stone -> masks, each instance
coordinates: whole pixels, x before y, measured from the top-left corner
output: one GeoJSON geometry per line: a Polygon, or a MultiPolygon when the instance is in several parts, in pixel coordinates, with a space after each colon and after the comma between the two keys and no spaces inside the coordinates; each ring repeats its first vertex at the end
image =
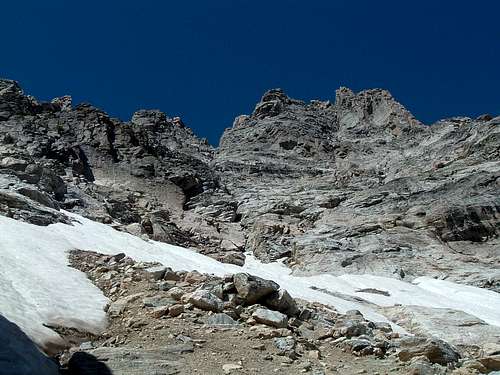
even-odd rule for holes
{"type": "Polygon", "coordinates": [[[180,276],[170,268],[167,268],[163,277],[164,280],[171,281],[180,281],[180,276]]]}
{"type": "Polygon", "coordinates": [[[309,350],[307,354],[309,358],[316,360],[320,360],[321,358],[321,352],[318,350],[309,350]]]}
{"type": "Polygon", "coordinates": [[[167,267],[163,266],[156,266],[148,268],[144,271],[154,280],[162,280],[167,270],[167,267]]]}
{"type": "Polygon", "coordinates": [[[175,304],[169,307],[169,315],[172,317],[176,317],[183,313],[184,311],[184,306],[181,304],[175,304]]]}
{"type": "Polygon", "coordinates": [[[171,306],[162,306],[158,307],[154,307],[150,314],[152,317],[156,318],[160,318],[166,315],[168,315],[170,307],[171,306]]]}
{"type": "Polygon", "coordinates": [[[223,290],[223,286],[222,282],[218,281],[208,281],[210,282],[205,282],[198,288],[201,289],[207,290],[209,291],[218,297],[218,298],[223,299],[223,294],[224,294],[223,290]]]}
{"type": "Polygon", "coordinates": [[[141,236],[142,234],[142,227],[140,223],[132,223],[125,226],[125,231],[135,236],[141,236]]]}
{"type": "Polygon", "coordinates": [[[219,312],[223,310],[223,301],[219,298],[210,292],[206,290],[201,289],[192,293],[189,297],[188,302],[194,306],[201,309],[215,312],[219,312]]]}
{"type": "Polygon", "coordinates": [[[138,293],[132,295],[120,298],[110,304],[108,309],[107,312],[109,316],[113,318],[116,317],[120,316],[125,310],[128,304],[140,298],[145,293],[138,293]]]}
{"type": "Polygon", "coordinates": [[[280,285],[270,280],[266,280],[259,277],[250,275],[246,273],[238,273],[233,275],[233,281],[239,297],[241,297],[248,305],[253,304],[272,293],[278,291],[280,285]]]}
{"type": "Polygon", "coordinates": [[[236,326],[239,324],[235,320],[225,313],[218,313],[216,314],[210,315],[207,319],[207,325],[216,326],[236,326]]]}
{"type": "Polygon", "coordinates": [[[292,337],[279,337],[273,339],[273,345],[277,348],[279,356],[280,355],[288,355],[288,354],[293,352],[295,348],[296,342],[292,337]]]}
{"type": "Polygon", "coordinates": [[[368,325],[364,320],[352,320],[340,320],[335,323],[334,329],[338,331],[338,336],[354,337],[366,334],[366,333],[370,332],[368,325]]]}
{"type": "Polygon", "coordinates": [[[288,323],[288,319],[286,315],[279,312],[266,309],[258,308],[253,312],[252,316],[256,322],[278,328],[286,328],[288,323]]]}
{"type": "Polygon", "coordinates": [[[488,373],[488,370],[480,361],[472,359],[473,360],[465,360],[462,364],[460,368],[464,370],[465,372],[467,371],[470,373],[476,371],[480,373],[488,373]]]}
{"type": "Polygon", "coordinates": [[[23,171],[27,168],[28,162],[22,159],[18,159],[11,157],[6,157],[0,160],[0,168],[11,169],[17,171],[23,171]]]}
{"type": "Polygon", "coordinates": [[[197,284],[202,282],[206,280],[206,276],[196,271],[192,271],[187,273],[184,279],[187,283],[192,284],[197,284]]]}
{"type": "Polygon", "coordinates": [[[373,345],[371,341],[367,339],[363,339],[358,338],[354,339],[349,339],[342,342],[342,345],[349,348],[352,352],[360,352],[365,349],[368,348],[372,347],[373,345]]]}
{"type": "Polygon", "coordinates": [[[168,295],[175,299],[176,300],[181,300],[182,296],[186,293],[185,290],[179,287],[173,287],[168,290],[168,295]]]}
{"type": "Polygon", "coordinates": [[[428,339],[415,337],[409,337],[399,341],[401,348],[398,354],[399,359],[404,362],[411,360],[412,358],[422,356],[426,358],[432,363],[436,363],[445,367],[448,364],[457,362],[461,356],[448,344],[441,340],[432,338],[428,339]]]}
{"type": "Polygon", "coordinates": [[[281,289],[268,295],[265,300],[265,304],[270,308],[281,312],[289,316],[295,316],[299,314],[299,310],[295,301],[286,290],[281,288],[281,289]]]}
{"type": "Polygon", "coordinates": [[[237,371],[238,370],[242,369],[242,366],[238,364],[227,363],[222,366],[223,371],[225,374],[229,374],[237,371]]]}
{"type": "Polygon", "coordinates": [[[105,374],[119,374],[124,375],[161,373],[162,374],[173,374],[186,372],[187,370],[181,354],[193,352],[193,342],[174,345],[165,345],[155,348],[139,348],[125,345],[118,347],[101,347],[85,352],[77,352],[73,354],[68,363],[68,372],[76,374],[90,374],[94,373],[105,374]]]}
{"type": "Polygon", "coordinates": [[[490,371],[500,371],[500,354],[496,354],[498,355],[493,355],[484,357],[479,359],[482,365],[490,371]]]}

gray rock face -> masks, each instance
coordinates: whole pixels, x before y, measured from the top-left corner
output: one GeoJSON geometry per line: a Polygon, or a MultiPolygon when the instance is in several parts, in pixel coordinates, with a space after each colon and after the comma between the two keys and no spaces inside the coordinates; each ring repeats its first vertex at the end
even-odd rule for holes
{"type": "Polygon", "coordinates": [[[280,91],[272,91],[265,95],[251,116],[237,118],[232,128],[225,131],[215,157],[215,163],[230,194],[227,199],[237,200],[242,227],[247,233],[246,249],[264,262],[286,257],[295,274],[312,274],[326,272],[339,275],[345,273],[370,273],[410,280],[419,275],[430,275],[499,290],[498,256],[499,234],[500,129],[497,118],[478,120],[467,118],[451,118],[427,127],[418,121],[385,90],[367,90],[356,94],[344,87],[337,91],[335,104],[314,102],[308,104],[290,99],[280,91]]]}
{"type": "Polygon", "coordinates": [[[141,349],[133,347],[129,348],[128,347],[110,348],[103,347],[85,352],[75,352],[67,365],[70,373],[90,375],[99,374],[112,374],[135,375],[150,373],[155,373],[168,375],[179,374],[184,370],[184,360],[180,355],[184,353],[188,353],[193,351],[193,344],[189,343],[176,345],[168,345],[163,348],[149,349],[141,349]]]}
{"type": "Polygon", "coordinates": [[[243,251],[249,251],[264,262],[285,258],[295,274],[342,273],[370,273],[410,280],[422,274],[499,290],[500,278],[498,263],[500,202],[498,193],[500,170],[500,117],[485,116],[475,119],[456,117],[425,127],[386,91],[377,89],[355,93],[346,88],[338,89],[333,103],[316,101],[308,103],[289,98],[282,90],[271,90],[264,95],[251,115],[237,117],[232,128],[226,130],[217,151],[198,138],[178,119],[153,110],[137,111],[129,122],[122,122],[87,104],[73,106],[69,97],[59,98],[50,103],[40,103],[25,95],[15,81],[2,80],[0,94],[0,187],[8,196],[0,205],[0,213],[42,225],[63,220],[47,209],[68,209],[103,222],[119,221],[127,229],[148,238],[196,248],[221,261],[243,264],[243,251]],[[21,194],[28,202],[21,209],[16,199],[14,193],[21,194]]]}
{"type": "MultiPolygon", "coordinates": [[[[120,121],[87,104],[73,105],[70,97],[57,98],[50,103],[42,103],[24,94],[16,81],[0,80],[0,214],[39,225],[70,221],[60,209],[72,211],[142,237],[194,248],[219,260],[242,265],[247,251],[265,263],[282,258],[295,275],[365,273],[408,280],[424,275],[500,291],[500,117],[482,116],[476,119],[455,117],[427,126],[417,120],[386,91],[378,89],[355,93],[345,87],[337,90],[334,102],[313,101],[308,103],[290,98],[281,90],[271,90],[264,95],[251,115],[237,117],[232,128],[225,130],[217,150],[198,138],[181,121],[155,110],[137,111],[129,121],[120,121]]],[[[285,292],[272,282],[241,274],[233,277],[237,296],[250,304],[258,302],[289,315],[296,313],[285,292]]],[[[218,312],[222,311],[222,302],[216,295],[222,286],[196,292],[198,307],[218,312]]],[[[477,341],[481,341],[489,327],[477,323],[477,341]]],[[[417,323],[419,331],[432,332],[433,325],[417,323]]],[[[415,316],[425,320],[429,311],[415,311],[415,316]]]]}

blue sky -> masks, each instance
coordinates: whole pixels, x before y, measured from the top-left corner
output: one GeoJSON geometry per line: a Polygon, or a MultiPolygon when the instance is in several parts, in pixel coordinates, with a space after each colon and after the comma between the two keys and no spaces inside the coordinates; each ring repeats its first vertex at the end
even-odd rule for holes
{"type": "Polygon", "coordinates": [[[136,109],[157,107],[171,116],[179,115],[201,136],[216,144],[224,128],[231,126],[234,116],[250,112],[265,90],[275,87],[282,87],[290,96],[301,99],[333,99],[336,87],[347,86],[355,90],[377,87],[386,88],[421,120],[427,123],[452,115],[476,116],[486,112],[500,115],[500,2],[495,0],[457,1],[319,1],[224,0],[210,1],[21,1],[2,1],[1,10],[0,76],[19,80],[27,93],[44,100],[70,93],[76,102],[89,102],[126,121],[136,109]]]}

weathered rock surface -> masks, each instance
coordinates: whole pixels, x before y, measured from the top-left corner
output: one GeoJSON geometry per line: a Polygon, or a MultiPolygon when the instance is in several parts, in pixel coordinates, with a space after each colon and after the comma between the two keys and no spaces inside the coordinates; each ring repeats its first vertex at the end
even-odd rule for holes
{"type": "Polygon", "coordinates": [[[226,130],[217,149],[200,140],[181,121],[154,110],[137,111],[129,122],[122,122],[87,104],[73,106],[69,97],[58,98],[50,103],[40,103],[24,94],[16,81],[0,80],[0,189],[4,189],[0,213],[43,225],[63,219],[47,209],[69,209],[103,222],[115,222],[118,228],[144,237],[196,248],[221,261],[242,264],[244,251],[249,251],[265,262],[284,257],[295,274],[333,273],[370,273],[407,279],[422,275],[439,277],[499,291],[500,199],[498,194],[500,171],[500,117],[485,116],[475,119],[456,116],[425,127],[386,91],[377,89],[354,93],[345,87],[337,90],[334,102],[304,102],[289,98],[282,90],[271,90],[264,95],[251,115],[237,117],[232,128],[226,130]],[[15,193],[23,195],[23,204],[15,193]]]}
{"type": "Polygon", "coordinates": [[[150,373],[155,373],[168,375],[179,374],[183,368],[183,362],[179,354],[193,351],[193,345],[192,344],[182,344],[152,349],[144,349],[131,347],[109,348],[103,347],[85,352],[76,352],[71,358],[68,364],[68,371],[73,374],[90,375],[112,374],[135,375],[150,373]]]}
{"type": "Polygon", "coordinates": [[[422,125],[387,92],[382,90],[369,90],[356,94],[343,88],[338,90],[335,104],[315,102],[308,104],[289,99],[282,91],[272,91],[266,94],[251,116],[238,118],[233,127],[225,132],[215,158],[215,162],[233,198],[240,202],[238,208],[242,225],[248,233],[247,248],[263,261],[286,257],[295,273],[304,274],[327,272],[335,274],[366,272],[408,279],[424,274],[496,289],[498,285],[498,265],[499,203],[498,188],[500,172],[499,149],[500,130],[498,117],[487,121],[453,117],[430,126],[422,125]]]}
{"type": "MultiPolygon", "coordinates": [[[[39,225],[70,221],[62,210],[73,211],[136,236],[191,247],[221,261],[242,265],[247,251],[265,263],[282,258],[295,275],[367,273],[409,280],[424,275],[500,291],[500,117],[482,116],[477,119],[458,117],[442,120],[428,127],[421,123],[386,91],[378,89],[355,93],[345,87],[337,90],[334,102],[313,101],[308,103],[289,98],[281,89],[266,92],[252,114],[238,117],[215,149],[197,137],[178,119],[155,110],[137,111],[128,122],[115,119],[87,103],[74,106],[68,96],[44,103],[24,94],[17,82],[0,79],[0,214],[39,225]]],[[[158,320],[186,315],[192,307],[229,315],[230,320],[260,319],[247,309],[257,303],[270,308],[265,314],[282,314],[291,323],[308,315],[296,307],[294,300],[274,282],[239,273],[225,283],[211,284],[208,276],[193,272],[181,276],[163,266],[149,273],[165,297],[150,300],[149,296],[115,298],[107,313],[120,320],[129,306],[147,298],[145,306],[158,320]],[[175,284],[179,281],[201,288],[184,290],[175,284]],[[229,314],[225,307],[237,308],[229,314]]],[[[440,338],[461,346],[461,329],[481,347],[495,342],[497,332],[488,325],[456,311],[397,306],[385,312],[420,336],[435,335],[437,324],[450,324],[449,337],[440,338]]],[[[304,324],[296,329],[313,340],[334,339],[345,349],[361,355],[384,353],[389,349],[371,336],[378,331],[389,333],[387,327],[375,327],[359,317],[351,316],[332,323],[325,319],[314,327],[304,324]]],[[[416,359],[411,363],[417,368],[435,369],[432,363],[453,362],[455,357],[446,347],[425,344],[414,356],[427,355],[427,362],[416,359]]],[[[128,329],[140,329],[143,321],[130,321],[128,329]]],[[[118,293],[120,284],[110,289],[118,293]]]]}

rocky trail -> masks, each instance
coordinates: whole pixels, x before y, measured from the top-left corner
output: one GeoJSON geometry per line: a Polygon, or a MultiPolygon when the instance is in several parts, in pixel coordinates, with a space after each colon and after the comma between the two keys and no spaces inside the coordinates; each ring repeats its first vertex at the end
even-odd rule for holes
{"type": "Polygon", "coordinates": [[[301,373],[324,374],[471,374],[500,372],[500,118],[485,114],[477,118],[455,117],[424,125],[388,92],[377,88],[356,93],[346,88],[337,89],[334,101],[296,101],[277,88],[266,92],[251,114],[237,117],[215,148],[196,136],[181,120],[156,110],[137,111],[128,122],[116,119],[89,104],[74,105],[68,95],[45,103],[25,94],[17,82],[0,78],[0,324],[5,337],[0,347],[0,374],[208,374],[301,373]]]}

